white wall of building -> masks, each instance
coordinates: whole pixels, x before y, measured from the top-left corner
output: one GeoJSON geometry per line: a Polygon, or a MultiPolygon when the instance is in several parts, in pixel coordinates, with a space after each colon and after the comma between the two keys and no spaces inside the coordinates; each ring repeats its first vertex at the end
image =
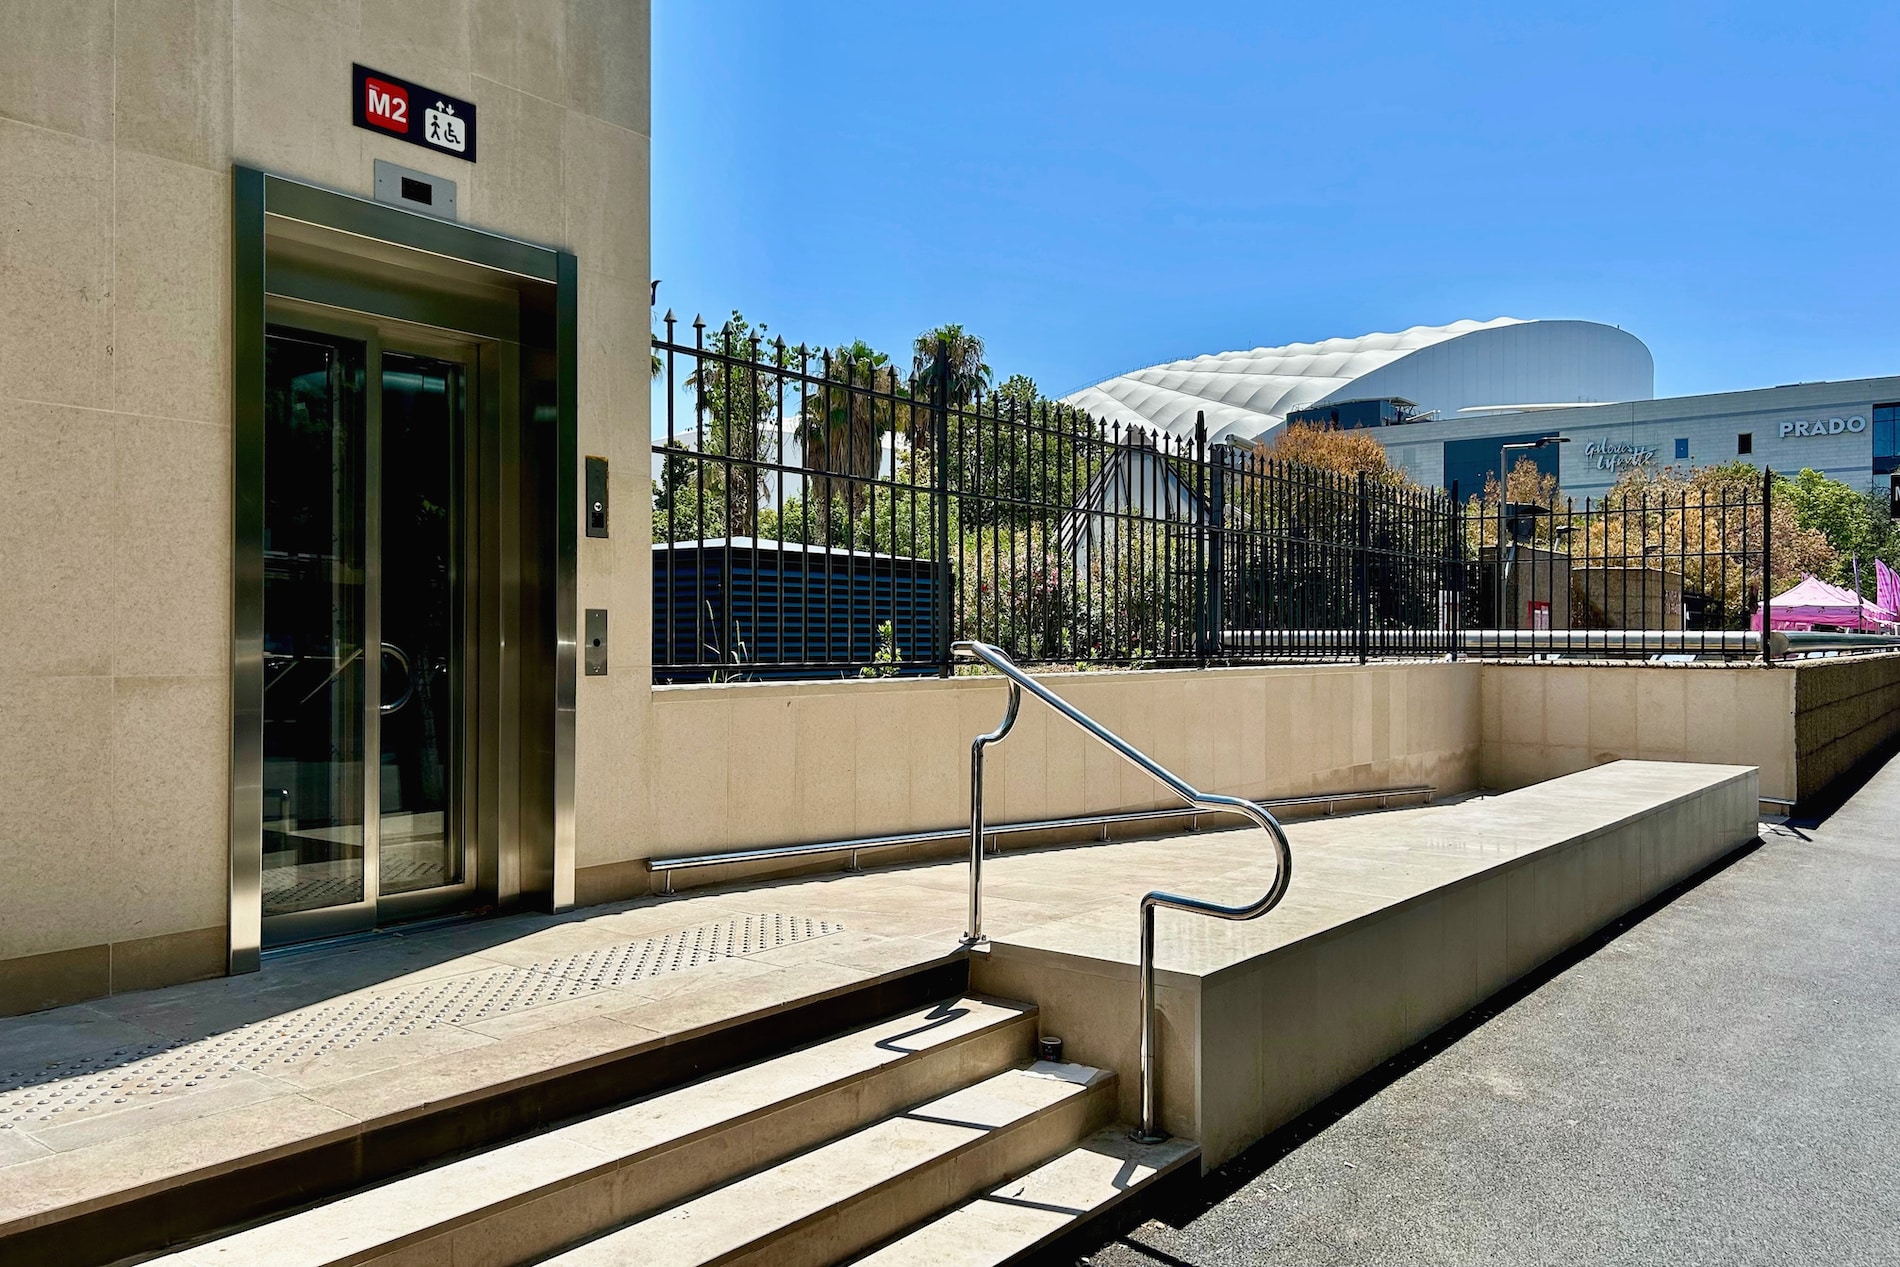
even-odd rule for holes
{"type": "Polygon", "coordinates": [[[1642,341],[1617,327],[1579,320],[1525,320],[1501,317],[1274,347],[1212,354],[1135,370],[1065,396],[1063,400],[1103,420],[1184,436],[1193,434],[1197,417],[1205,417],[1210,440],[1244,442],[1270,437],[1289,412],[1323,403],[1397,396],[1448,418],[1469,407],[1643,399],[1653,394],[1653,359],[1642,341]]]}
{"type": "Polygon", "coordinates": [[[1422,349],[1361,377],[1326,397],[1326,401],[1394,397],[1411,400],[1442,418],[1457,418],[1463,409],[1486,406],[1646,400],[1653,395],[1654,369],[1652,354],[1639,338],[1617,327],[1577,320],[1540,320],[1478,330],[1422,349]]]}

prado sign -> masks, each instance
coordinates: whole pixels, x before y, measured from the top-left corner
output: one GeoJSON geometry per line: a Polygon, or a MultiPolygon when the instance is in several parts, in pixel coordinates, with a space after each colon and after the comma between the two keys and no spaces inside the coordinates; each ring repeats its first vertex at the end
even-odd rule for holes
{"type": "Polygon", "coordinates": [[[1584,450],[1586,458],[1593,459],[1597,470],[1618,471],[1629,468],[1648,466],[1657,457],[1658,447],[1606,440],[1588,442],[1584,450]]]}
{"type": "Polygon", "coordinates": [[[1837,417],[1821,419],[1784,421],[1779,424],[1779,434],[1781,438],[1836,436],[1844,434],[1859,434],[1866,430],[1867,422],[1864,417],[1856,415],[1848,418],[1837,417]]]}

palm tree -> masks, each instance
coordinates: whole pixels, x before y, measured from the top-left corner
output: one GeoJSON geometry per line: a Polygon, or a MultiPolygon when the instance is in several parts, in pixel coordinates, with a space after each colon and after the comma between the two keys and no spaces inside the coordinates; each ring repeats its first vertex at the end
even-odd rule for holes
{"type": "Polygon", "coordinates": [[[954,406],[968,404],[991,385],[991,367],[984,362],[985,346],[981,337],[965,331],[961,325],[952,323],[924,332],[914,340],[914,389],[919,396],[933,399],[940,379],[943,383],[945,401],[954,406]]]}
{"type": "Polygon", "coordinates": [[[812,391],[804,400],[795,432],[803,448],[805,468],[847,477],[841,480],[820,477],[810,480],[810,497],[823,503],[842,490],[851,514],[855,515],[858,483],[879,477],[885,436],[909,428],[908,394],[887,354],[876,350],[860,339],[829,352],[821,372],[825,385],[812,391]]]}

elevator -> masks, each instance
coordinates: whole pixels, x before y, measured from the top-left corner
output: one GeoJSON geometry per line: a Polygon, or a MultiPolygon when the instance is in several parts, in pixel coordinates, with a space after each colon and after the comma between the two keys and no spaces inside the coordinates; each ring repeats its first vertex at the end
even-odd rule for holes
{"type": "Polygon", "coordinates": [[[233,572],[231,969],[254,968],[260,950],[446,914],[571,905],[575,527],[573,256],[241,168],[237,180],[233,572]]]}

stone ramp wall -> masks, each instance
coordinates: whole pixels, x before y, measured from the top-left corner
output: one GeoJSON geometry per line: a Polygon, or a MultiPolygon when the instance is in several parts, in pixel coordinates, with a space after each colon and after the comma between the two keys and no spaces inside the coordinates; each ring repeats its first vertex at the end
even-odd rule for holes
{"type": "MultiPolygon", "coordinates": [[[[1296,849],[1293,885],[1281,909],[1242,925],[1183,916],[1160,925],[1160,1103],[1163,1126],[1202,1143],[1204,1166],[1216,1166],[1615,919],[1757,837],[1758,776],[1752,768],[1622,761],[1498,797],[1430,810],[1365,817],[1365,835],[1296,849]]],[[[1107,955],[1087,937],[1090,917],[1014,935],[972,958],[972,983],[980,990],[1038,1003],[1048,1032],[1061,1034],[1075,1058],[1116,1068],[1124,1080],[1122,1112],[1131,1115],[1137,1084],[1138,983],[1130,954],[1107,955]]]]}

